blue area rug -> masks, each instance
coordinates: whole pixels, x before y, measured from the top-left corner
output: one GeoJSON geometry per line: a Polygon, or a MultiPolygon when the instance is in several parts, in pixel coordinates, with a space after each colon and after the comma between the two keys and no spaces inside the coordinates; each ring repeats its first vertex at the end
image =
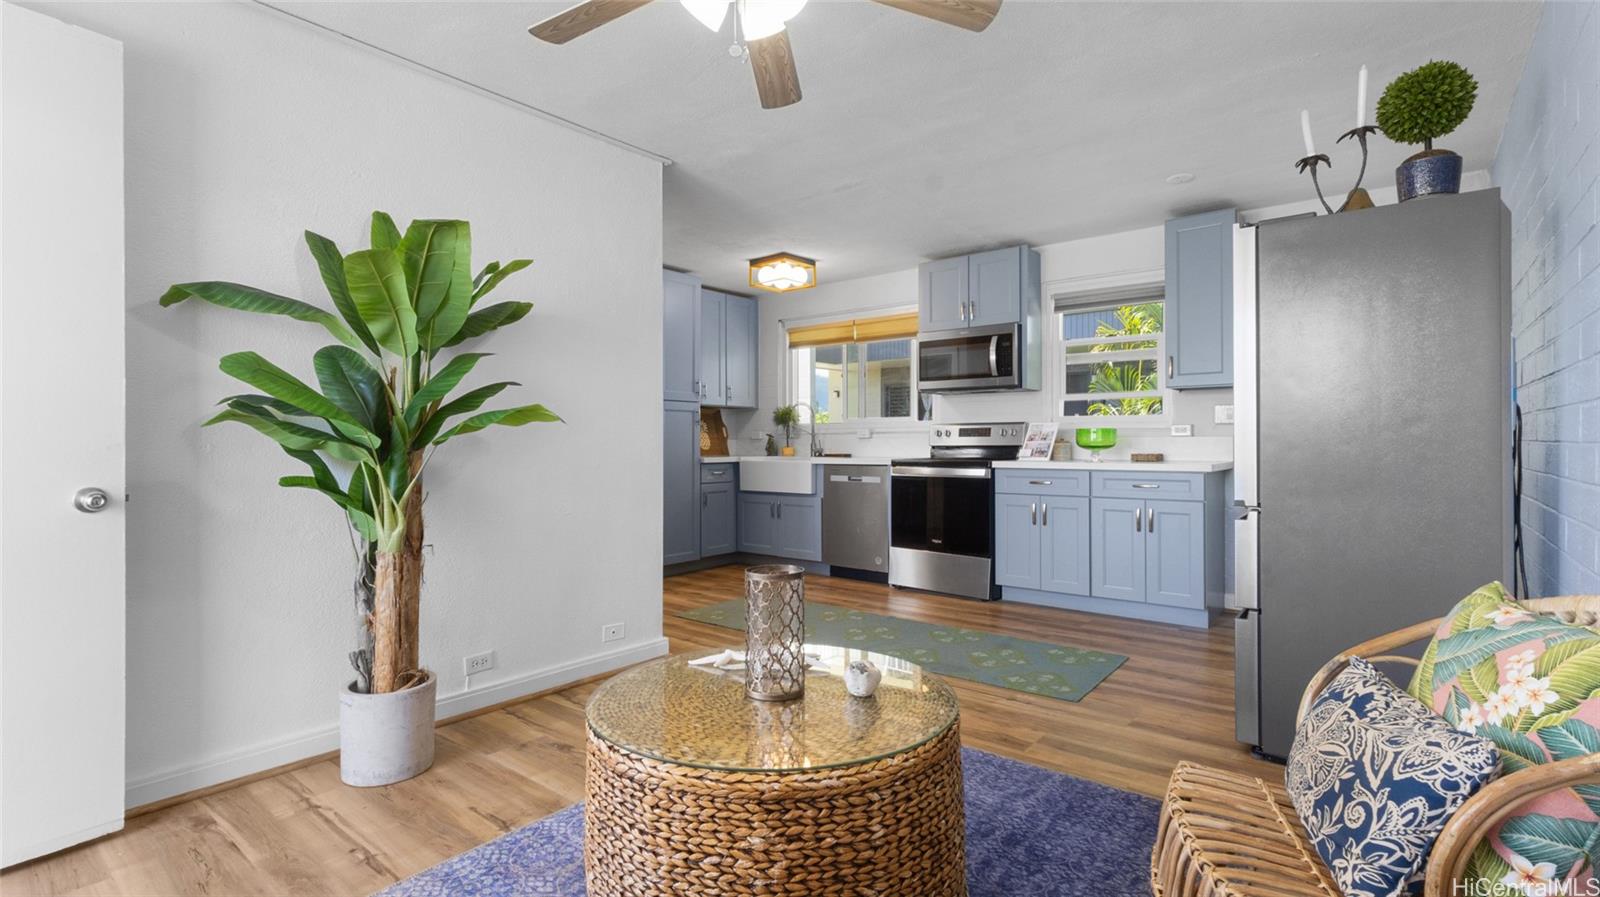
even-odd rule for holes
{"type": "MultiPolygon", "coordinates": [[[[1148,855],[1156,837],[1158,801],[973,749],[962,748],[969,897],[1148,897],[1148,855]]],[[[585,897],[582,853],[583,808],[580,803],[458,856],[379,892],[378,897],[585,897]]]]}

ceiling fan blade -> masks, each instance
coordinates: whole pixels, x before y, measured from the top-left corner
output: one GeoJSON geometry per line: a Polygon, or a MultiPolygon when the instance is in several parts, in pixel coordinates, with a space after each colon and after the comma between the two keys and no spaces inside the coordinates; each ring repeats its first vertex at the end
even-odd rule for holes
{"type": "Polygon", "coordinates": [[[554,44],[563,44],[646,4],[652,0],[585,0],[585,1],[532,26],[527,30],[536,38],[554,44]]]}
{"type": "Polygon", "coordinates": [[[881,4],[975,32],[980,32],[986,29],[998,13],[1002,0],[874,0],[881,4]]]}
{"type": "Polygon", "coordinates": [[[779,108],[798,102],[802,97],[792,50],[786,30],[780,30],[772,35],[747,42],[750,58],[762,107],[768,109],[779,108]]]}

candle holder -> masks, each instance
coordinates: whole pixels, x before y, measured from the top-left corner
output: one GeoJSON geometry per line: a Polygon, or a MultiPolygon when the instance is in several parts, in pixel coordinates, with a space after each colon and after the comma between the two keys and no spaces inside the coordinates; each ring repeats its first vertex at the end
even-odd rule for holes
{"type": "Polygon", "coordinates": [[[1345,203],[1340,207],[1339,212],[1352,211],[1375,207],[1371,198],[1361,185],[1363,181],[1368,159],[1367,135],[1378,132],[1378,128],[1370,125],[1355,127],[1339,137],[1335,143],[1340,143],[1349,138],[1355,138],[1361,147],[1362,159],[1355,185],[1348,194],[1345,203]]]}
{"type": "Polygon", "coordinates": [[[1296,163],[1297,170],[1301,172],[1310,171],[1317,197],[1329,214],[1333,214],[1333,210],[1324,197],[1320,185],[1317,174],[1318,163],[1326,165],[1331,168],[1331,161],[1326,154],[1316,154],[1304,157],[1296,163]]]}

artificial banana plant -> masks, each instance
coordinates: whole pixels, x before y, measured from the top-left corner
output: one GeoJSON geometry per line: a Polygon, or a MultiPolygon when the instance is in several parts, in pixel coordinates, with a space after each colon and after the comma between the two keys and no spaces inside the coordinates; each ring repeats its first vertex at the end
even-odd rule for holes
{"type": "Polygon", "coordinates": [[[440,353],[522,319],[532,307],[527,302],[502,302],[479,307],[480,300],[531,261],[491,262],[474,276],[471,269],[469,223],[456,220],[414,220],[402,235],[388,213],[372,214],[371,247],[343,256],[332,241],[307,230],[305,238],[336,312],[253,287],[217,281],[176,284],[160,298],[164,307],[195,298],[226,308],[285,316],[319,325],[339,342],[315,351],[312,362],[320,392],[252,351],[222,357],[220,370],[260,391],[223,398],[224,410],[205,423],[242,422],[270,438],[309,469],[309,475],[280,477],[280,486],[320,491],[342,510],[356,535],[361,572],[356,585],[364,644],[351,654],[360,689],[382,694],[419,682],[418,624],[422,570],[422,475],[434,452],[448,440],[496,425],[513,426],[560,419],[539,403],[479,412],[487,401],[515,383],[503,380],[451,395],[486,353],[459,351],[445,361],[440,353]]]}

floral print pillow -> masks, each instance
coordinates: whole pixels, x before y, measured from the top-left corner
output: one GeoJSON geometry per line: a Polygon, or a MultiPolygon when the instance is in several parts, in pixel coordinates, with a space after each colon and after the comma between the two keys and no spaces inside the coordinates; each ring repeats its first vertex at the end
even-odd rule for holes
{"type": "MultiPolygon", "coordinates": [[[[1506,596],[1500,583],[1487,584],[1461,601],[1435,632],[1409,689],[1459,730],[1487,738],[1499,748],[1506,774],[1534,765],[1600,751],[1600,631],[1536,614],[1506,596]]],[[[1600,853],[1600,786],[1580,786],[1529,800],[1477,846],[1467,871],[1478,893],[1545,895],[1590,893],[1600,853]]]]}
{"type": "Polygon", "coordinates": [[[1423,872],[1428,855],[1449,817],[1499,770],[1497,751],[1488,740],[1455,730],[1365,661],[1355,657],[1316,699],[1298,728],[1288,760],[1285,786],[1309,838],[1346,897],[1387,897],[1408,892],[1423,872]]]}

